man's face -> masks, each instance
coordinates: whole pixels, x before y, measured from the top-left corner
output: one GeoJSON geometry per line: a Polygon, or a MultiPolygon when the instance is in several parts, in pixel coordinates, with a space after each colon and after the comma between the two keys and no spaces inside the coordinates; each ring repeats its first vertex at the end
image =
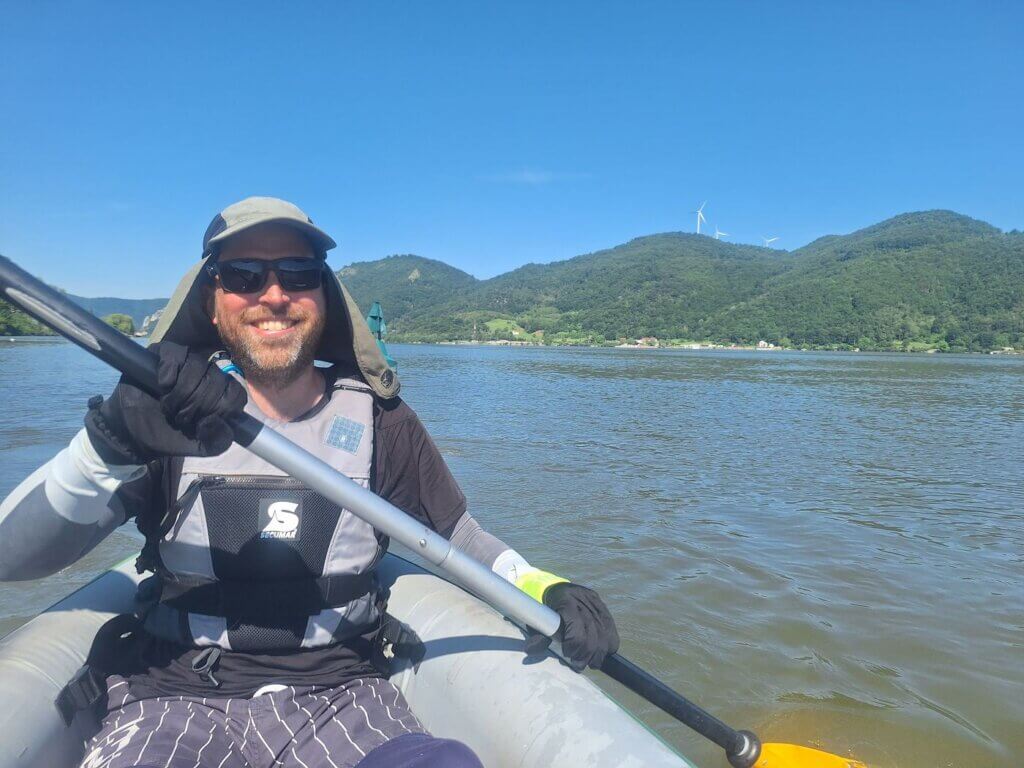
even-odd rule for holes
{"type": "MultiPolygon", "coordinates": [[[[248,379],[259,382],[283,385],[294,380],[312,364],[325,326],[326,299],[323,287],[308,291],[287,291],[282,288],[276,272],[271,270],[263,287],[253,293],[230,293],[216,281],[213,297],[212,320],[235,363],[240,366],[248,379]]],[[[252,228],[227,240],[221,248],[217,263],[240,259],[272,260],[290,257],[313,257],[314,253],[308,241],[295,230],[287,226],[271,223],[252,228]]]]}

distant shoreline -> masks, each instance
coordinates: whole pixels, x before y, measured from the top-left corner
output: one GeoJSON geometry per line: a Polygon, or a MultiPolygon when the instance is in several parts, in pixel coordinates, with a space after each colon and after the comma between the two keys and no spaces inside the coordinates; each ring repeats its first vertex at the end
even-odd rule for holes
{"type": "Polygon", "coordinates": [[[467,340],[445,341],[413,341],[393,339],[388,343],[416,345],[537,348],[553,348],[618,349],[640,351],[668,350],[685,351],[718,352],[826,352],[868,354],[896,354],[919,355],[925,354],[958,355],[993,355],[1020,356],[1024,355],[1024,350],[948,351],[933,348],[916,350],[842,348],[828,347],[783,347],[779,346],[761,347],[750,345],[728,345],[705,343],[651,345],[629,344],[545,343],[500,340],[478,341],[467,340]]]}
{"type": "MultiPolygon", "coordinates": [[[[460,340],[454,341],[413,341],[391,340],[392,344],[447,346],[550,348],[619,349],[637,351],[669,350],[711,352],[828,352],[870,354],[899,354],[916,355],[929,354],[952,355],[1024,356],[1024,350],[958,351],[954,352],[935,349],[915,350],[869,349],[841,349],[821,347],[761,347],[746,345],[724,345],[704,343],[656,345],[624,344],[589,344],[579,343],[549,344],[503,340],[483,341],[460,340]]],[[[4,334],[0,337],[0,343],[11,343],[35,341],[62,342],[68,341],[60,335],[30,335],[4,334]]]]}

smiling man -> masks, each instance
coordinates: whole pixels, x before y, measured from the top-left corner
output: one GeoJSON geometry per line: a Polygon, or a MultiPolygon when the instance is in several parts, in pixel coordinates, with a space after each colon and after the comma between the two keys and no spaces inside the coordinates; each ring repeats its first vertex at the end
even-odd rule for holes
{"type": "Polygon", "coordinates": [[[324,374],[313,365],[327,318],[326,296],[320,285],[324,265],[309,241],[295,229],[273,222],[256,225],[224,240],[216,259],[206,266],[207,275],[213,280],[207,291],[207,312],[234,364],[244,372],[250,396],[266,416],[288,420],[311,408],[324,394],[324,374]]]}
{"type": "Polygon", "coordinates": [[[562,647],[574,667],[596,666],[619,645],[614,623],[596,593],[537,569],[477,524],[446,464],[413,411],[398,396],[399,386],[354,303],[324,260],[334,242],[294,205],[274,198],[248,198],[215,216],[203,239],[203,259],[184,277],[154,333],[162,397],[154,399],[123,379],[108,400],[92,399],[84,428],[67,448],[22,483],[0,506],[0,578],[23,579],[48,575],[78,559],[118,525],[133,517],[146,539],[137,566],[154,573],[139,586],[137,618],[117,626],[116,636],[66,692],[61,706],[88,698],[89,681],[108,693],[98,705],[101,727],[87,747],[83,766],[206,766],[465,767],[480,765],[466,745],[428,735],[389,678],[381,650],[387,598],[374,573],[388,540],[369,525],[232,442],[228,419],[243,409],[433,529],[562,615],[562,647]]]}
{"type": "Polygon", "coordinates": [[[237,365],[248,372],[247,380],[278,392],[299,379],[321,391],[319,376],[312,366],[326,321],[326,300],[317,275],[323,268],[309,241],[296,230],[278,223],[266,223],[257,225],[223,241],[217,260],[208,265],[207,273],[222,285],[208,294],[213,303],[208,309],[212,322],[237,365]],[[265,270],[286,274],[294,289],[286,290],[278,278],[262,289],[248,290],[264,279],[265,270]],[[239,292],[224,290],[222,271],[229,272],[228,284],[238,281],[239,292]],[[301,290],[316,284],[317,290],[301,290]],[[291,255],[278,260],[280,253],[291,255]]]}

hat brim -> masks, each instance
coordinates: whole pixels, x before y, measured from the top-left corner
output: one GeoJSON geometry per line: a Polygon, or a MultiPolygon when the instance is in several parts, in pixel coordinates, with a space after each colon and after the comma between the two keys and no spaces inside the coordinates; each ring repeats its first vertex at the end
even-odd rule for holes
{"type": "Polygon", "coordinates": [[[318,253],[323,253],[336,247],[337,243],[323,231],[310,223],[293,218],[281,216],[283,217],[261,218],[251,221],[238,223],[226,229],[210,239],[207,244],[207,255],[212,251],[213,247],[242,232],[263,224],[274,223],[285,225],[297,230],[309,238],[315,249],[318,253]]]}

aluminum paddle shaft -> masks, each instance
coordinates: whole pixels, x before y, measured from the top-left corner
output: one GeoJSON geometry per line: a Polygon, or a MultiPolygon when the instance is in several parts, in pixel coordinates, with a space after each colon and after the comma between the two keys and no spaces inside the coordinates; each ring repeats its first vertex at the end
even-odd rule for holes
{"type": "MultiPolygon", "coordinates": [[[[312,488],[440,568],[505,615],[525,626],[550,637],[554,636],[560,625],[559,615],[495,574],[479,562],[453,547],[449,541],[273,430],[244,412],[231,421],[236,441],[261,458],[312,488]]],[[[96,357],[120,371],[151,394],[158,395],[156,355],[101,321],[4,257],[0,255],[0,285],[6,298],[40,321],[96,357]]]]}

